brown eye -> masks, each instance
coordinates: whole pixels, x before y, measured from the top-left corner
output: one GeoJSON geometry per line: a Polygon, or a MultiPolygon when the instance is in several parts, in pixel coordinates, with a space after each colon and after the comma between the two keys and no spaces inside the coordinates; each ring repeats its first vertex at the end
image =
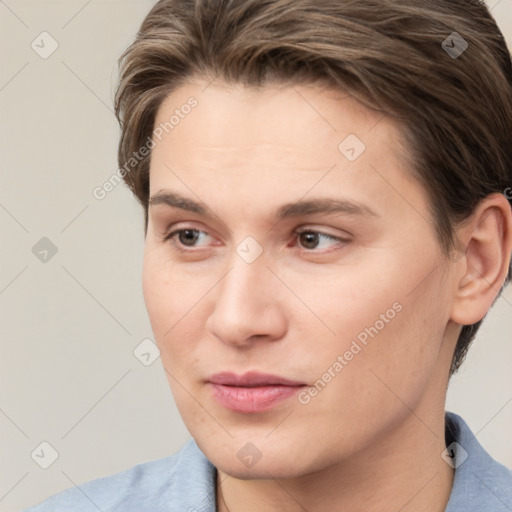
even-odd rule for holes
{"type": "Polygon", "coordinates": [[[314,232],[304,232],[299,234],[299,236],[301,243],[302,246],[307,249],[314,249],[318,246],[319,240],[319,234],[314,232]]]}
{"type": "Polygon", "coordinates": [[[189,228],[185,228],[183,229],[178,229],[171,232],[164,237],[164,242],[170,242],[177,250],[184,251],[190,249],[201,248],[205,248],[205,238],[210,236],[205,232],[197,229],[189,228]]]}
{"type": "Polygon", "coordinates": [[[324,233],[311,230],[305,230],[307,231],[297,232],[299,244],[303,249],[311,251],[319,252],[321,251],[315,251],[315,249],[324,249],[329,248],[329,246],[344,244],[347,240],[324,233]]]}
{"type": "Polygon", "coordinates": [[[194,246],[199,237],[200,232],[197,230],[190,229],[186,229],[178,232],[177,231],[178,237],[178,239],[180,243],[186,246],[194,246]]]}

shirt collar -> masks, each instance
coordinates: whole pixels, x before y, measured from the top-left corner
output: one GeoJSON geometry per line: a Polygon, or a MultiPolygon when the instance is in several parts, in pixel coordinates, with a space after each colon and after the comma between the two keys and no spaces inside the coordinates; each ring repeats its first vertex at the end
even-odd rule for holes
{"type": "Polygon", "coordinates": [[[454,413],[447,412],[445,416],[447,450],[442,454],[443,458],[455,468],[453,487],[445,512],[468,512],[485,510],[485,512],[512,512],[512,474],[510,470],[493,459],[484,449],[463,419],[454,413]]]}

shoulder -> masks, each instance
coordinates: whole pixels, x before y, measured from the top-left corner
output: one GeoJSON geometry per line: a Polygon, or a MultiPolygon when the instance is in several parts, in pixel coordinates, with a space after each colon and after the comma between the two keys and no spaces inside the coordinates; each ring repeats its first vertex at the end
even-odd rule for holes
{"type": "Polygon", "coordinates": [[[97,479],[68,489],[25,511],[26,512],[80,512],[125,512],[131,510],[158,510],[162,512],[171,512],[176,511],[185,512],[189,510],[215,512],[215,469],[192,439],[177,453],[168,457],[138,465],[117,474],[97,479]]]}
{"type": "Polygon", "coordinates": [[[452,492],[445,512],[468,512],[485,510],[487,512],[510,512],[512,508],[512,471],[492,458],[481,445],[464,420],[458,415],[451,413],[446,413],[446,436],[447,452],[442,456],[455,470],[452,492]]]}

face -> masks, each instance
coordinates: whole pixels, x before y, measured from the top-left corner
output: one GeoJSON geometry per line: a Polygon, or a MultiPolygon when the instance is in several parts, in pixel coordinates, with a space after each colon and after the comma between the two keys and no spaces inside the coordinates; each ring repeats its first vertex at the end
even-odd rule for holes
{"type": "Polygon", "coordinates": [[[150,320],[174,398],[187,428],[210,460],[223,471],[245,478],[290,477],[308,474],[349,459],[379,444],[410,415],[410,408],[420,415],[444,406],[440,383],[446,382],[451,353],[444,336],[449,319],[450,302],[447,265],[437,243],[426,194],[402,162],[398,128],[392,120],[368,109],[340,92],[310,86],[250,88],[196,82],[174,91],[159,108],[155,126],[163,126],[177,110],[185,113],[171,129],[159,130],[151,160],[149,221],[144,255],[143,289],[150,320]]]}

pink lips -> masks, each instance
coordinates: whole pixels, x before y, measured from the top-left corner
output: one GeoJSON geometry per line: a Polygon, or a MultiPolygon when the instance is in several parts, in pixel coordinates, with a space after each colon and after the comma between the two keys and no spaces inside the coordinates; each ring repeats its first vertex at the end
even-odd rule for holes
{"type": "Polygon", "coordinates": [[[255,372],[249,372],[242,375],[227,372],[223,372],[211,376],[208,381],[213,393],[214,398],[225,407],[236,412],[253,413],[268,410],[279,402],[296,394],[305,384],[300,382],[294,381],[277,376],[255,372]]]}

